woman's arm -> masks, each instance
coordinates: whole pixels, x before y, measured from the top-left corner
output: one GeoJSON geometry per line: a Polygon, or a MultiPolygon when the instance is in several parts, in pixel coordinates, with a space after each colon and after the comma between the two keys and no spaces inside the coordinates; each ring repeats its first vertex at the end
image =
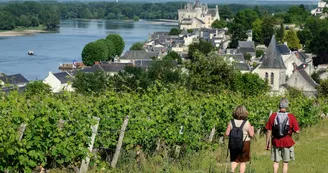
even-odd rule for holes
{"type": "Polygon", "coordinates": [[[254,136],[254,127],[248,122],[249,123],[248,134],[249,136],[253,138],[254,136]]]}
{"type": "Polygon", "coordinates": [[[227,128],[225,132],[225,136],[229,136],[231,129],[230,122],[228,122],[227,128]]]}

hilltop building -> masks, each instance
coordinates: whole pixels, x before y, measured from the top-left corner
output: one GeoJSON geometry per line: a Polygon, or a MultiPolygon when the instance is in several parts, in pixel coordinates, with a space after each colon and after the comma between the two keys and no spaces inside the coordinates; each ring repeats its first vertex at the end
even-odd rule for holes
{"type": "MultiPolygon", "coordinates": [[[[321,1],[318,2],[318,7],[312,10],[311,9],[311,14],[315,16],[320,15],[324,14],[323,13],[324,8],[327,8],[328,6],[327,2],[325,2],[321,0],[321,1]]],[[[325,17],[324,15],[323,18],[325,17]]]]}
{"type": "Polygon", "coordinates": [[[208,7],[206,3],[205,5],[200,3],[199,0],[196,0],[194,4],[190,3],[189,3],[182,9],[178,10],[178,20],[180,28],[181,29],[185,29],[206,28],[211,28],[211,24],[216,20],[220,20],[218,5],[216,8],[208,8],[208,7]]]}

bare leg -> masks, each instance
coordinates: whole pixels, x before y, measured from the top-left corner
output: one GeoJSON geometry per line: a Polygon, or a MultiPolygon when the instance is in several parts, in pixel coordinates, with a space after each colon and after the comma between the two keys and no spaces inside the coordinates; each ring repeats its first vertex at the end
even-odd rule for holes
{"type": "Polygon", "coordinates": [[[236,162],[231,162],[231,172],[235,172],[234,171],[238,165],[238,163],[236,162]]]}
{"type": "Polygon", "coordinates": [[[288,171],[288,162],[283,162],[283,173],[287,173],[288,171]]]}
{"type": "Polygon", "coordinates": [[[240,173],[244,173],[246,169],[246,162],[241,162],[240,165],[240,173]]]}
{"type": "Polygon", "coordinates": [[[274,173],[278,173],[279,166],[279,162],[274,162],[273,166],[274,170],[274,173]]]}

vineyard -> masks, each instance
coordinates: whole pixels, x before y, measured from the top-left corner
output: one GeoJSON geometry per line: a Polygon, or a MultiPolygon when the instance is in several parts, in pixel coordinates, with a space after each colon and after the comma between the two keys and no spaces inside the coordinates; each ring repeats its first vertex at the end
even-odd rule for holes
{"type": "MultiPolygon", "coordinates": [[[[94,117],[100,118],[98,129],[93,147],[94,151],[89,165],[94,166],[101,164],[109,167],[115,151],[124,118],[129,115],[129,122],[126,129],[123,141],[123,150],[128,151],[140,146],[145,153],[154,153],[158,149],[159,143],[167,148],[180,147],[180,158],[186,153],[198,151],[217,144],[218,139],[222,136],[227,123],[232,117],[232,111],[239,104],[244,104],[249,112],[249,120],[256,129],[262,129],[271,111],[276,111],[280,97],[265,95],[255,97],[243,98],[240,94],[225,92],[218,94],[209,94],[194,92],[178,87],[164,87],[158,84],[150,89],[144,94],[107,91],[97,96],[86,96],[74,93],[50,94],[41,94],[30,96],[13,92],[9,94],[0,94],[0,145],[0,171],[17,172],[31,172],[35,167],[40,166],[47,168],[80,167],[81,162],[88,154],[88,149],[92,133],[91,126],[96,124],[94,117]],[[215,132],[213,142],[209,140],[211,131],[215,132]],[[25,125],[24,130],[20,130],[25,125]]],[[[327,113],[328,107],[323,99],[313,99],[302,96],[287,96],[290,102],[290,111],[296,115],[301,127],[310,126],[318,122],[322,113],[327,113]]]]}

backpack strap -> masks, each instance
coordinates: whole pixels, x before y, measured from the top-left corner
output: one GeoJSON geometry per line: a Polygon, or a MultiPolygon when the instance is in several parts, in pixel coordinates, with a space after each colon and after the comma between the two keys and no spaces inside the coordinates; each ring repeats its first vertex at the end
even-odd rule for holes
{"type": "Polygon", "coordinates": [[[244,119],[240,127],[242,129],[247,121],[245,120],[244,119]]]}
{"type": "Polygon", "coordinates": [[[232,128],[236,128],[235,121],[234,123],[234,119],[231,120],[232,128]]]}
{"type": "MultiPolygon", "coordinates": [[[[232,128],[237,128],[235,124],[234,120],[235,119],[231,120],[232,128]]],[[[243,121],[239,128],[241,128],[242,129],[247,121],[245,120],[243,120],[243,121]]]]}

